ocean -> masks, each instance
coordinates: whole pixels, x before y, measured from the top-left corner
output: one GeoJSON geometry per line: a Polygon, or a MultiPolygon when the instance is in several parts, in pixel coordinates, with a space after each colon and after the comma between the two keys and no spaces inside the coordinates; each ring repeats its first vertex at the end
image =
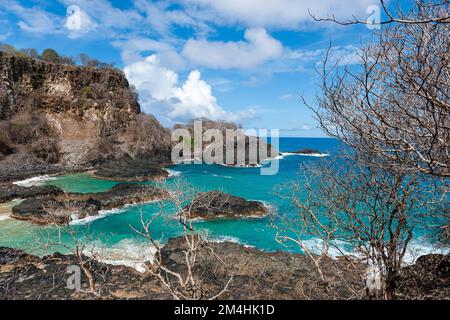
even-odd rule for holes
{"type": "MultiPolygon", "coordinates": [[[[280,198],[276,193],[276,189],[293,179],[301,179],[300,170],[301,164],[319,162],[323,157],[288,155],[279,160],[279,174],[268,176],[260,175],[260,168],[236,168],[214,165],[181,164],[170,168],[171,177],[166,181],[169,185],[182,178],[198,191],[207,191],[218,190],[250,200],[263,201],[269,208],[272,214],[263,218],[251,218],[228,220],[221,219],[213,221],[195,221],[195,230],[207,235],[211,241],[230,241],[268,251],[282,250],[301,253],[299,247],[292,244],[281,244],[276,241],[277,212],[287,216],[294,216],[296,211],[289,202],[280,198]]],[[[73,225],[79,239],[92,245],[92,250],[99,254],[102,260],[114,264],[126,264],[141,269],[143,261],[151,259],[152,249],[149,243],[135,232],[131,227],[140,228],[141,211],[146,218],[151,218],[161,210],[161,203],[154,202],[102,212],[98,217],[77,221],[73,225]]],[[[17,248],[38,254],[47,254],[57,251],[65,253],[62,247],[46,247],[42,245],[49,239],[54,239],[59,232],[54,228],[36,226],[26,222],[18,221],[0,215],[0,246],[17,248]]],[[[23,182],[23,184],[45,184],[58,186],[69,192],[100,192],[108,190],[119,182],[98,179],[87,173],[81,173],[62,176],[42,177],[23,182]]],[[[280,138],[280,152],[285,153],[305,148],[313,148],[333,158],[341,147],[337,140],[326,138],[280,138]]],[[[153,224],[151,229],[154,237],[162,243],[166,242],[169,238],[179,236],[182,230],[176,218],[176,208],[164,205],[162,216],[153,224]]],[[[437,251],[422,234],[417,234],[411,245],[410,260],[419,255],[437,251]]],[[[304,239],[313,248],[317,247],[321,242],[317,239],[304,239]]],[[[74,243],[69,235],[63,235],[62,240],[67,243],[74,243]]],[[[351,253],[351,248],[344,245],[344,249],[351,253]]]]}

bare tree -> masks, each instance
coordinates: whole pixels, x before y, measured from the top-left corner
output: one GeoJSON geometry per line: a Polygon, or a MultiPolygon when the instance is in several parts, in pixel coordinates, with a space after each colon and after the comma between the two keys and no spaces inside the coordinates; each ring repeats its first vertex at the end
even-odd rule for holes
{"type": "Polygon", "coordinates": [[[368,166],[364,162],[356,162],[352,159],[341,159],[336,163],[327,163],[313,167],[309,167],[301,182],[293,182],[280,193],[296,207],[296,215],[290,219],[285,229],[276,236],[280,242],[293,241],[313,260],[322,277],[323,273],[320,268],[320,260],[329,255],[331,250],[343,256],[353,255],[356,260],[367,264],[376,275],[370,279],[379,282],[379,291],[385,299],[394,299],[398,279],[408,247],[413,236],[413,229],[420,227],[419,221],[423,216],[423,208],[438,203],[433,188],[428,193],[423,186],[423,181],[419,176],[368,166]],[[308,242],[310,238],[319,240],[321,244],[318,248],[312,248],[308,242]],[[302,196],[301,188],[306,189],[306,195],[302,196]]]}
{"type": "Polygon", "coordinates": [[[195,191],[190,185],[181,179],[177,179],[171,187],[166,184],[161,188],[168,191],[168,198],[164,201],[159,203],[161,208],[156,215],[149,219],[145,217],[142,206],[140,210],[140,227],[130,226],[135,232],[148,240],[155,252],[155,258],[148,270],[150,273],[158,278],[163,286],[168,290],[174,299],[179,300],[183,300],[192,299],[197,300],[204,299],[211,300],[216,299],[223,295],[228,289],[233,277],[230,277],[222,288],[217,292],[212,293],[205,288],[206,283],[199,274],[196,274],[198,261],[201,250],[209,250],[212,255],[220,261],[222,261],[215,253],[212,247],[208,246],[207,235],[195,232],[192,220],[192,205],[187,204],[194,198],[195,191]],[[152,229],[154,222],[162,217],[168,206],[175,209],[177,213],[177,219],[182,229],[182,237],[184,241],[184,247],[182,248],[184,255],[184,259],[183,270],[175,269],[171,269],[166,263],[163,258],[161,241],[156,238],[152,229]]]}
{"type": "MultiPolygon", "coordinates": [[[[384,13],[388,18],[377,23],[380,25],[384,25],[396,23],[407,24],[423,24],[450,23],[450,17],[448,10],[449,0],[425,0],[403,1],[391,1],[389,6],[385,0],[380,0],[380,5],[384,13]],[[420,11],[432,8],[438,11],[433,15],[421,17],[411,16],[408,11],[405,11],[402,7],[408,8],[408,6],[412,6],[416,8],[420,11]]],[[[361,24],[365,25],[372,24],[371,22],[359,19],[354,16],[350,19],[344,20],[339,20],[333,15],[326,18],[319,18],[310,13],[315,21],[330,21],[342,25],[352,25],[361,24]]]]}
{"type": "Polygon", "coordinates": [[[81,204],[78,200],[77,202],[71,201],[68,195],[63,195],[61,200],[48,203],[44,209],[48,216],[49,224],[57,233],[56,238],[50,230],[46,238],[40,237],[39,241],[41,246],[46,249],[50,248],[55,249],[63,250],[71,254],[75,257],[77,263],[83,271],[88,281],[89,288],[89,292],[100,297],[100,290],[96,287],[95,273],[92,267],[93,262],[100,260],[100,254],[95,245],[95,240],[90,233],[83,229],[77,228],[72,224],[71,216],[80,210],[81,204]],[[68,237],[69,240],[65,239],[64,236],[68,237]]]}
{"type": "MultiPolygon", "coordinates": [[[[321,95],[317,97],[317,104],[313,106],[303,100],[315,113],[322,129],[331,136],[337,138],[353,148],[375,164],[398,170],[417,171],[439,177],[450,177],[450,157],[450,100],[449,96],[450,78],[450,39],[450,23],[399,23],[388,25],[379,32],[378,41],[368,45],[360,51],[361,65],[356,67],[342,67],[337,63],[332,64],[327,53],[320,75],[322,79],[321,95]]],[[[423,1],[419,1],[408,14],[412,19],[418,21],[429,20],[436,16],[442,16],[443,10],[448,15],[448,6],[425,5],[423,1]]]]}

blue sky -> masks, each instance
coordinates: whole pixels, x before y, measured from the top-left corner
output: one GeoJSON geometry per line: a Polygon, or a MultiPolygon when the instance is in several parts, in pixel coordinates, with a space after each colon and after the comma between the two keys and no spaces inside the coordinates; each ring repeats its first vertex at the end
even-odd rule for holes
{"type": "Polygon", "coordinates": [[[283,136],[324,137],[311,114],[298,97],[301,92],[312,102],[317,89],[318,79],[315,70],[331,40],[333,57],[341,59],[342,63],[357,64],[358,48],[371,39],[373,31],[364,26],[343,27],[330,23],[313,21],[308,11],[319,17],[325,17],[331,14],[345,19],[354,15],[364,20],[368,17],[367,8],[378,1],[374,0],[173,0],[165,1],[138,0],[0,0],[0,41],[22,48],[35,48],[40,51],[50,47],[65,55],[76,55],[82,52],[105,62],[113,62],[124,70],[130,82],[138,89],[142,110],[155,115],[166,127],[198,116],[235,121],[247,128],[279,128],[283,136]]]}

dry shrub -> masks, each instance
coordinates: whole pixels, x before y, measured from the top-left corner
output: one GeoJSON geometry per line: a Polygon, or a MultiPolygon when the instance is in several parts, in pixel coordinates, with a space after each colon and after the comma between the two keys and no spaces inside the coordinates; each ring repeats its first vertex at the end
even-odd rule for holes
{"type": "Polygon", "coordinates": [[[127,146],[127,153],[133,158],[139,155],[148,154],[162,154],[165,149],[170,150],[171,142],[170,138],[171,138],[169,130],[162,127],[162,125],[158,122],[154,116],[143,114],[139,114],[133,122],[129,125],[124,133],[120,138],[127,146]]]}
{"type": "Polygon", "coordinates": [[[57,140],[51,138],[43,137],[36,141],[29,146],[30,152],[39,158],[44,160],[48,163],[57,163],[60,158],[60,154],[57,140]]]}
{"type": "Polygon", "coordinates": [[[13,147],[16,146],[23,145],[27,147],[28,151],[37,157],[44,160],[49,163],[55,163],[59,161],[60,154],[58,146],[57,135],[55,131],[46,119],[45,115],[38,113],[32,114],[26,113],[22,113],[17,115],[10,120],[6,120],[0,125],[1,131],[0,138],[0,153],[6,155],[13,152],[13,147]],[[8,151],[6,152],[1,151],[1,150],[8,151]]]}

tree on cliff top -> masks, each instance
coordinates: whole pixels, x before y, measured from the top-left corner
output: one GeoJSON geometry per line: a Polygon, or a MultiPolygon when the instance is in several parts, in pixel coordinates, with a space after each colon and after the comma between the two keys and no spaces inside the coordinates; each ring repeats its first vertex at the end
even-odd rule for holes
{"type": "Polygon", "coordinates": [[[48,48],[44,50],[41,55],[42,60],[52,63],[61,63],[61,59],[59,55],[54,49],[48,48]]]}

